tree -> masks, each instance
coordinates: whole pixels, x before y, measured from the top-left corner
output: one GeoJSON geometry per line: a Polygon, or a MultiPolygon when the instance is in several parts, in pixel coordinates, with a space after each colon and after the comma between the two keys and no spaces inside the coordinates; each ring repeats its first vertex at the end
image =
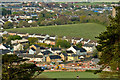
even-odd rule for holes
{"type": "Polygon", "coordinates": [[[30,25],[33,27],[37,27],[37,23],[36,22],[32,22],[30,25]]]}
{"type": "Polygon", "coordinates": [[[79,48],[82,48],[82,43],[79,43],[75,45],[79,48]]]}
{"type": "Polygon", "coordinates": [[[56,46],[59,47],[59,46],[64,48],[68,48],[72,45],[69,44],[71,43],[65,40],[58,39],[56,42],[56,46]]]}
{"type": "Polygon", "coordinates": [[[8,44],[6,45],[10,45],[11,44],[11,40],[18,40],[23,39],[19,36],[17,35],[11,36],[13,35],[3,35],[3,43],[8,44]]]}
{"type": "Polygon", "coordinates": [[[20,23],[18,24],[20,28],[25,27],[30,27],[30,24],[28,22],[24,21],[20,21],[20,23]]]}
{"type": "Polygon", "coordinates": [[[7,10],[4,8],[2,8],[2,14],[3,16],[10,15],[11,14],[11,10],[7,10]]]}
{"type": "Polygon", "coordinates": [[[29,64],[25,63],[24,62],[25,61],[27,60],[21,58],[16,55],[10,55],[6,54],[2,56],[2,80],[30,80],[32,78],[36,77],[37,75],[36,76],[34,75],[37,70],[38,74],[39,75],[43,70],[42,69],[38,67],[34,64],[30,64],[29,62],[29,64]],[[13,65],[14,62],[18,64],[17,65],[13,65]],[[22,64],[19,63],[22,62],[24,63],[22,64]]]}
{"type": "Polygon", "coordinates": [[[31,44],[33,44],[38,41],[38,38],[33,37],[29,37],[28,40],[30,43],[31,44]]]}
{"type": "Polygon", "coordinates": [[[114,17],[110,16],[109,19],[110,17],[110,24],[106,27],[106,31],[102,32],[97,38],[99,39],[98,41],[99,45],[97,46],[97,50],[102,53],[101,55],[99,64],[105,65],[102,67],[110,66],[113,72],[114,72],[118,73],[118,77],[120,77],[120,32],[119,34],[120,30],[120,7],[115,7],[116,11],[116,16],[114,17]]]}
{"type": "Polygon", "coordinates": [[[13,26],[13,23],[12,23],[8,21],[6,22],[5,23],[3,27],[4,29],[8,29],[13,28],[14,24],[13,26]]]}
{"type": "Polygon", "coordinates": [[[11,36],[13,35],[9,35],[8,39],[9,38],[11,40],[21,40],[23,38],[17,35],[11,36]]]}

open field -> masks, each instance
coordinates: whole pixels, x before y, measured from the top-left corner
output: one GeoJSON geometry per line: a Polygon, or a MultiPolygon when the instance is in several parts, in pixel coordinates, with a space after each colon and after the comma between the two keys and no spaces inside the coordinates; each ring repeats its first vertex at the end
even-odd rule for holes
{"type": "Polygon", "coordinates": [[[99,24],[93,23],[80,23],[82,24],[77,24],[65,25],[51,26],[42,26],[38,27],[24,28],[9,29],[7,31],[19,32],[24,33],[34,33],[45,34],[54,35],[58,35],[59,37],[63,36],[74,37],[86,38],[87,39],[96,40],[95,38],[97,35],[105,30],[105,26],[99,24]]]}
{"type": "Polygon", "coordinates": [[[37,77],[40,78],[76,78],[76,76],[79,76],[81,78],[100,78],[99,75],[100,74],[95,74],[91,72],[67,72],[64,71],[60,72],[44,72],[37,77]]]}

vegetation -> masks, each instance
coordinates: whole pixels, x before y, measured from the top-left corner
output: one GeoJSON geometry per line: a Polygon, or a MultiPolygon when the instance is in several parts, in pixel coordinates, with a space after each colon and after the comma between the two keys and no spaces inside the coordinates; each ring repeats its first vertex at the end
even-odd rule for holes
{"type": "Polygon", "coordinates": [[[116,16],[114,17],[110,16],[109,19],[110,17],[110,23],[107,27],[106,26],[107,30],[101,33],[97,38],[99,39],[98,41],[99,45],[97,47],[98,51],[102,53],[101,55],[99,64],[102,64],[104,69],[106,66],[110,66],[112,71],[117,73],[118,75],[116,76],[120,78],[120,33],[119,35],[120,29],[120,7],[115,7],[115,8],[117,12],[116,16]]]}
{"type": "Polygon", "coordinates": [[[38,41],[38,38],[33,37],[29,37],[28,40],[30,42],[30,46],[31,45],[38,41]]]}
{"type": "Polygon", "coordinates": [[[7,29],[7,31],[19,32],[28,33],[36,33],[45,34],[54,35],[58,35],[58,37],[62,36],[75,37],[79,37],[83,38],[81,37],[89,39],[96,40],[94,37],[96,36],[101,32],[105,30],[105,27],[103,25],[92,23],[83,23],[85,24],[81,24],[67,25],[53,26],[48,26],[36,27],[26,28],[22,29],[24,28],[11,29],[7,29]]]}
{"type": "Polygon", "coordinates": [[[12,14],[11,13],[11,10],[7,10],[4,8],[2,8],[2,14],[3,16],[8,15],[12,14]]]}
{"type": "Polygon", "coordinates": [[[29,64],[25,63],[21,64],[19,63],[26,61],[25,59],[20,58],[16,55],[8,55],[6,54],[2,56],[2,80],[22,80],[20,79],[25,80],[30,80],[32,78],[36,77],[37,75],[34,75],[37,70],[38,74],[38,76],[41,72],[43,71],[34,64],[29,64]],[[16,63],[20,65],[13,65],[13,63],[16,63]]]}
{"type": "Polygon", "coordinates": [[[56,42],[56,45],[57,47],[68,48],[71,46],[70,42],[69,42],[65,40],[58,39],[56,42]]]}
{"type": "Polygon", "coordinates": [[[13,23],[8,21],[6,22],[5,23],[3,27],[4,29],[8,29],[13,28],[13,23]]]}
{"type": "Polygon", "coordinates": [[[13,35],[3,35],[2,42],[9,45],[10,43],[11,45],[11,40],[18,40],[23,39],[19,36],[17,35],[11,36],[13,35]]]}

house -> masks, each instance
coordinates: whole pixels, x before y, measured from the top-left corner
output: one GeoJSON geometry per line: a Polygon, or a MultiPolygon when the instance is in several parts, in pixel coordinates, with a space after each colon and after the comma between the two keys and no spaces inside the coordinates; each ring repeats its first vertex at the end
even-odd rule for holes
{"type": "Polygon", "coordinates": [[[19,43],[20,44],[15,44],[13,47],[13,51],[17,51],[24,50],[23,47],[23,45],[19,43]]]}
{"type": "Polygon", "coordinates": [[[11,44],[22,43],[20,44],[24,43],[28,43],[28,40],[27,39],[23,39],[21,40],[11,40],[11,44]]]}
{"type": "Polygon", "coordinates": [[[60,53],[61,52],[61,48],[53,48],[55,47],[48,49],[53,53],[60,53]]]}
{"type": "Polygon", "coordinates": [[[29,59],[29,61],[42,62],[43,60],[43,56],[42,55],[38,55],[28,54],[20,54],[19,57],[23,57],[23,59],[29,59]]]}
{"type": "Polygon", "coordinates": [[[11,47],[5,44],[1,43],[0,45],[0,49],[5,50],[11,50],[11,47]]]}
{"type": "Polygon", "coordinates": [[[31,44],[30,48],[34,48],[37,54],[40,52],[40,46],[36,44],[32,45],[31,44]]]}
{"type": "Polygon", "coordinates": [[[68,49],[67,50],[67,51],[71,51],[75,53],[73,54],[82,55],[87,55],[86,50],[83,48],[79,48],[76,46],[72,46],[68,49]]]}
{"type": "Polygon", "coordinates": [[[37,36],[38,40],[39,43],[44,43],[44,38],[38,37],[37,36]]]}
{"type": "Polygon", "coordinates": [[[18,34],[14,32],[10,32],[7,34],[12,35],[16,35],[18,34]]]}
{"type": "Polygon", "coordinates": [[[6,54],[13,53],[9,50],[5,49],[0,49],[0,54],[6,54]]]}
{"type": "Polygon", "coordinates": [[[52,45],[55,45],[55,40],[53,39],[47,38],[44,42],[44,43],[52,45]]]}
{"type": "Polygon", "coordinates": [[[78,55],[76,54],[72,54],[68,56],[68,61],[75,61],[79,60],[78,57],[78,55]]]}
{"type": "Polygon", "coordinates": [[[55,41],[56,37],[54,34],[53,36],[48,37],[51,39],[54,39],[55,41]]]}
{"type": "Polygon", "coordinates": [[[51,55],[47,57],[46,58],[46,62],[56,62],[61,61],[61,57],[58,55],[51,55]]]}
{"type": "Polygon", "coordinates": [[[40,52],[44,55],[53,55],[53,53],[51,51],[47,50],[42,52],[40,52]]]}
{"type": "Polygon", "coordinates": [[[75,53],[71,50],[67,51],[69,50],[66,51],[67,55],[71,56],[70,55],[74,54],[75,53]]]}
{"type": "Polygon", "coordinates": [[[19,55],[22,54],[28,54],[28,51],[24,50],[21,50],[17,51],[13,51],[13,54],[19,55]]]}
{"type": "Polygon", "coordinates": [[[66,53],[63,53],[59,54],[62,59],[63,60],[67,60],[68,58],[68,54],[66,53]]]}
{"type": "Polygon", "coordinates": [[[28,36],[28,33],[17,33],[17,35],[21,37],[26,36],[28,36]]]}
{"type": "Polygon", "coordinates": [[[47,50],[46,49],[45,47],[40,47],[40,51],[42,52],[47,50]]]}
{"type": "Polygon", "coordinates": [[[36,54],[36,50],[34,48],[30,48],[29,50],[29,54],[36,54]]]}
{"type": "Polygon", "coordinates": [[[90,42],[92,40],[88,39],[83,39],[81,43],[86,44],[90,42]]]}
{"type": "Polygon", "coordinates": [[[94,48],[95,50],[95,45],[93,44],[84,44],[82,47],[88,51],[86,52],[93,52],[94,48]]]}

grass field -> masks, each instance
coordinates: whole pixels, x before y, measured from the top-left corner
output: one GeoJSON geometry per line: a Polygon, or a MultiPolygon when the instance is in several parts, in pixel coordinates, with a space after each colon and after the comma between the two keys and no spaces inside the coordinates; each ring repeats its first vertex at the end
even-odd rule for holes
{"type": "Polygon", "coordinates": [[[42,26],[38,27],[24,28],[9,29],[7,31],[19,32],[26,33],[36,33],[45,34],[54,35],[58,35],[59,37],[63,36],[74,37],[86,38],[87,39],[96,40],[95,38],[97,35],[105,30],[105,26],[99,24],[93,23],[80,23],[82,24],[77,24],[65,25],[51,26],[42,26]]]}
{"type": "Polygon", "coordinates": [[[44,72],[37,77],[40,78],[76,78],[76,76],[79,76],[81,78],[100,78],[99,75],[100,74],[95,74],[91,72],[66,72],[62,71],[64,72],[44,72]]]}

